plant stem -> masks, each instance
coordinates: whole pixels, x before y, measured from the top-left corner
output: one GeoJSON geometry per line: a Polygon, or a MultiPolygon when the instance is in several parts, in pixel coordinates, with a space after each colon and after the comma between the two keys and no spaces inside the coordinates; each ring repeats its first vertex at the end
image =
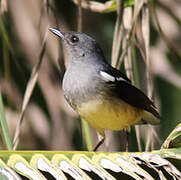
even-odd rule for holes
{"type": "Polygon", "coordinates": [[[0,122],[2,134],[2,138],[4,142],[4,143],[6,146],[8,150],[12,150],[13,148],[13,146],[9,131],[7,123],[5,116],[3,104],[3,102],[1,92],[0,90],[0,122]]]}
{"type": "Polygon", "coordinates": [[[82,120],[82,127],[85,139],[86,144],[88,151],[92,151],[93,149],[92,142],[90,134],[89,126],[87,122],[83,119],[82,120]]]}

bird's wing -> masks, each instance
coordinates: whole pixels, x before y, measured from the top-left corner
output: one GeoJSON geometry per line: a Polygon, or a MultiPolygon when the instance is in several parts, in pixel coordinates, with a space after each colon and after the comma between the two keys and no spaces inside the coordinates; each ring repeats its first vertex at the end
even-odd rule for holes
{"type": "Polygon", "coordinates": [[[119,71],[115,69],[112,69],[108,71],[100,71],[100,75],[102,79],[103,80],[104,80],[106,84],[110,85],[110,87],[109,87],[111,95],[122,100],[131,105],[138,108],[143,109],[151,113],[156,117],[160,119],[160,116],[156,109],[156,108],[151,100],[140,90],[131,84],[130,80],[124,75],[119,71]]]}
{"type": "MultiPolygon", "coordinates": [[[[126,82],[131,83],[130,79],[120,71],[116,69],[111,66],[107,65],[109,66],[105,68],[107,70],[103,70],[99,72],[104,74],[105,75],[106,75],[110,76],[108,75],[112,76],[112,81],[113,79],[114,77],[114,81],[120,81],[118,80],[122,81],[120,80],[124,81],[128,81],[126,82]]],[[[105,76],[101,76],[103,77],[105,76]]]]}

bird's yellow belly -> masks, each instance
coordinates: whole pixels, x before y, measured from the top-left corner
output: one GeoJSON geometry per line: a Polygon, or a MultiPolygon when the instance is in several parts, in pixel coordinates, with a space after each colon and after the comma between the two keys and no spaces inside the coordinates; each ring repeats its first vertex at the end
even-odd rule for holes
{"type": "Polygon", "coordinates": [[[86,103],[82,103],[78,108],[77,106],[77,111],[84,120],[85,120],[99,132],[101,132],[105,130],[121,130],[126,127],[128,127],[131,125],[139,122],[143,114],[143,110],[134,107],[120,100],[119,102],[112,100],[111,104],[109,100],[93,100],[86,103]]]}

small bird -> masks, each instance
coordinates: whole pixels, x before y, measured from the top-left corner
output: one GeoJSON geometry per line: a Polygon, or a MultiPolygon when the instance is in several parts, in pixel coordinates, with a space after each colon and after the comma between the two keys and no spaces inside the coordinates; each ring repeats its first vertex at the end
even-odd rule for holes
{"type": "Polygon", "coordinates": [[[146,123],[155,125],[160,123],[160,116],[153,103],[143,92],[131,84],[131,81],[122,73],[107,62],[102,50],[95,40],[86,34],[78,32],[66,32],[58,30],[54,28],[49,28],[50,31],[62,39],[69,58],[69,63],[63,79],[63,93],[65,98],[69,104],[80,116],[82,118],[88,122],[90,126],[94,127],[98,133],[102,136],[102,138],[94,149],[95,152],[105,139],[105,130],[122,130],[123,128],[127,128],[134,124],[144,124],[146,123]]]}

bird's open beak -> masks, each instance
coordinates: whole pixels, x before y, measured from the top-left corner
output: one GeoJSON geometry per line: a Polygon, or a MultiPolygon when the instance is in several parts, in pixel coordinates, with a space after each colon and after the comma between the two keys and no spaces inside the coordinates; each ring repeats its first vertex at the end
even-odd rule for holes
{"type": "Polygon", "coordinates": [[[49,28],[50,31],[59,37],[63,39],[64,39],[64,37],[65,33],[62,31],[60,31],[54,28],[49,28]]]}

